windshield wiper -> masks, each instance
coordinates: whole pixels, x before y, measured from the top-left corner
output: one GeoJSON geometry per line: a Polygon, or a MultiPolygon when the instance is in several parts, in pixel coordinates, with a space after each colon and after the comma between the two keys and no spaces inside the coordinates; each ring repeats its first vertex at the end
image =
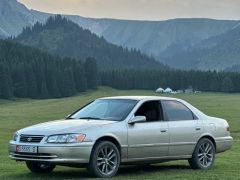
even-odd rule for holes
{"type": "Polygon", "coordinates": [[[77,119],[83,119],[96,120],[101,120],[101,118],[93,117],[81,117],[77,119]]]}

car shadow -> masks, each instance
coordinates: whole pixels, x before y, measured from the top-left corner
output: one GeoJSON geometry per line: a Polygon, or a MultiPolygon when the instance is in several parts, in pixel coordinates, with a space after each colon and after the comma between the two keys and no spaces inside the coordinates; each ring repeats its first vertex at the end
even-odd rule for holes
{"type": "MultiPolygon", "coordinates": [[[[43,174],[39,175],[31,173],[24,173],[16,175],[16,174],[8,176],[7,178],[12,179],[80,179],[78,178],[85,179],[94,179],[83,167],[82,169],[76,168],[70,168],[66,170],[64,170],[58,169],[49,174],[43,174]]],[[[159,165],[143,165],[135,166],[137,165],[125,166],[121,166],[118,173],[116,177],[132,176],[137,175],[146,175],[150,173],[154,173],[158,172],[160,173],[164,171],[164,173],[177,170],[185,170],[190,169],[190,167],[186,165],[161,165],[157,164],[159,165]]]]}
{"type": "Polygon", "coordinates": [[[138,174],[142,173],[143,174],[159,172],[163,171],[165,172],[167,171],[182,170],[190,169],[190,167],[186,165],[161,165],[157,164],[159,165],[148,165],[130,166],[124,166],[119,169],[118,175],[130,175],[138,174]]]}

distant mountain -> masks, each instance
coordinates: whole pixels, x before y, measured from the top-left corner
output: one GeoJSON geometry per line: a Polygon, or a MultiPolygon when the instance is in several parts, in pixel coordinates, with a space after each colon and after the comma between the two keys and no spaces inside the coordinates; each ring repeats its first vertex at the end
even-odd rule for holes
{"type": "MultiPolygon", "coordinates": [[[[223,34],[238,25],[240,21],[221,20],[207,19],[202,18],[186,19],[175,19],[163,21],[141,21],[127,20],[105,19],[101,19],[87,18],[79,16],[73,16],[65,15],[66,18],[71,20],[85,29],[87,29],[96,34],[100,37],[104,37],[108,42],[125,47],[130,48],[135,48],[148,55],[154,57],[161,62],[166,63],[165,59],[179,53],[184,52],[205,40],[212,37],[223,34]]],[[[37,16],[42,16],[41,12],[35,11],[31,12],[37,16]]],[[[44,18],[41,19],[43,22],[45,18],[50,16],[50,14],[43,14],[44,18]]],[[[187,67],[189,65],[185,64],[183,65],[187,67]]]]}
{"type": "Polygon", "coordinates": [[[230,30],[222,34],[212,37],[211,37],[206,40],[202,41],[191,48],[190,48],[185,51],[176,54],[171,57],[166,59],[167,64],[176,68],[185,69],[190,69],[209,70],[214,69],[220,71],[224,70],[233,71],[237,71],[240,64],[240,24],[230,30]],[[188,64],[188,66],[185,65],[188,64]]]}
{"type": "Polygon", "coordinates": [[[96,59],[98,65],[101,70],[112,69],[159,69],[163,68],[166,69],[167,67],[163,65],[151,58],[146,55],[141,54],[141,52],[136,50],[130,50],[108,43],[104,38],[100,38],[96,35],[92,33],[88,30],[85,30],[74,23],[60,16],[50,17],[45,24],[36,23],[32,28],[29,27],[24,29],[22,33],[13,40],[15,40],[23,44],[38,48],[49,52],[55,55],[58,55],[62,57],[70,57],[78,59],[85,59],[88,57],[92,57],[96,59]]]}
{"type": "Polygon", "coordinates": [[[0,36],[4,37],[15,36],[19,34],[22,30],[24,27],[34,25],[38,20],[32,12],[23,5],[15,0],[0,0],[0,36]]]}
{"type": "Polygon", "coordinates": [[[160,60],[161,60],[162,56],[164,57],[173,52],[173,48],[176,47],[180,50],[184,49],[212,36],[215,36],[223,33],[234,27],[238,22],[236,21],[215,20],[209,19],[177,19],[162,21],[136,21],[122,20],[100,19],[89,19],[84,21],[81,19],[71,17],[67,17],[81,26],[86,28],[99,35],[105,37],[107,41],[116,44],[131,48],[136,48],[149,55],[152,55],[160,60]]]}
{"type": "Polygon", "coordinates": [[[237,33],[233,35],[233,30],[240,26],[240,21],[219,20],[205,19],[176,19],[164,21],[132,21],[122,20],[100,19],[92,19],[75,16],[68,16],[67,18],[77,23],[83,27],[90,30],[99,36],[103,36],[109,42],[131,48],[135,48],[139,49],[144,53],[152,56],[162,63],[166,64],[173,68],[186,69],[215,70],[227,70],[226,68],[233,66],[240,63],[240,54],[233,51],[236,50],[237,43],[233,44],[230,39],[234,40],[234,38],[238,39],[237,33]],[[223,43],[225,41],[229,42],[229,44],[223,43]],[[213,48],[216,44],[218,46],[213,48]]]}
{"type": "MultiPolygon", "coordinates": [[[[204,19],[177,19],[162,21],[142,21],[126,20],[104,19],[87,18],[79,16],[65,15],[66,18],[76,23],[85,29],[89,30],[93,33],[100,37],[104,37],[108,42],[125,47],[139,49],[141,52],[153,57],[159,61],[167,64],[175,68],[188,69],[200,69],[204,70],[213,69],[224,69],[231,66],[234,66],[235,60],[225,63],[221,62],[224,61],[223,56],[218,53],[213,56],[219,59],[219,66],[215,66],[213,62],[207,60],[210,58],[199,58],[209,49],[205,45],[206,44],[219,36],[228,38],[225,33],[227,33],[239,25],[240,21],[204,19]],[[195,57],[197,53],[199,57],[195,57]],[[204,49],[200,46],[205,46],[204,49]]],[[[21,33],[22,29],[27,26],[33,26],[37,21],[45,24],[46,20],[53,14],[43,13],[38,11],[26,9],[26,7],[15,0],[0,0],[0,38],[5,38],[11,36],[15,36],[21,33]]]]}

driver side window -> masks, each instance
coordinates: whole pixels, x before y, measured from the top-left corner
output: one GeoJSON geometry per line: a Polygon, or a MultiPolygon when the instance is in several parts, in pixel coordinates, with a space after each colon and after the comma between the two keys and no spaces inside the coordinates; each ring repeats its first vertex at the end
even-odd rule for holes
{"type": "Polygon", "coordinates": [[[159,121],[163,120],[162,108],[161,107],[160,101],[149,101],[144,103],[143,103],[137,111],[136,110],[135,116],[144,116],[146,117],[146,121],[148,122],[152,122],[159,121]]]}

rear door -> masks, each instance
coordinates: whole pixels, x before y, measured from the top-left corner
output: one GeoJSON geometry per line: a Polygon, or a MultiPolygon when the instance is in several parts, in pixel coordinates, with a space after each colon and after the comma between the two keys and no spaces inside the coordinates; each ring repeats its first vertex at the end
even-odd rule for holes
{"type": "Polygon", "coordinates": [[[201,123],[189,108],[181,102],[173,100],[163,100],[162,103],[164,113],[168,121],[169,127],[170,142],[169,145],[169,156],[179,156],[190,155],[192,154],[198,139],[201,134],[202,130],[202,125],[201,123]]]}

